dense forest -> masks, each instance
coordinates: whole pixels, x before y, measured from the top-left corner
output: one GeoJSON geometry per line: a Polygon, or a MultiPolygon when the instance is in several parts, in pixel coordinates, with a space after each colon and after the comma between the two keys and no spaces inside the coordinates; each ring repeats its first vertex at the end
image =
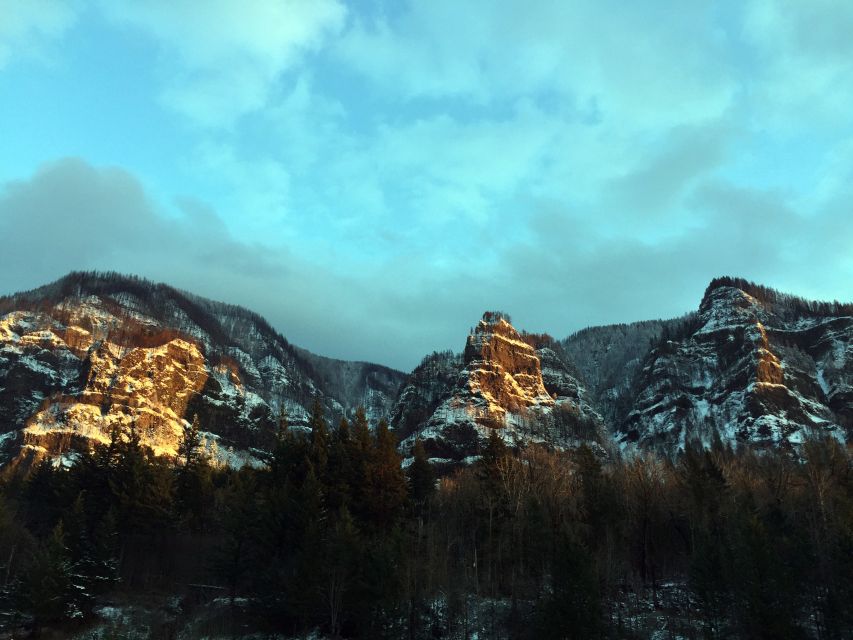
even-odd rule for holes
{"type": "Polygon", "coordinates": [[[132,427],[66,465],[43,461],[26,475],[5,478],[0,506],[0,624],[8,637],[281,637],[412,638],[647,638],[657,629],[657,638],[849,638],[853,632],[853,477],[850,452],[831,438],[805,441],[798,457],[778,451],[734,450],[718,441],[709,449],[692,446],[675,460],[645,456],[603,459],[585,447],[561,453],[534,447],[511,452],[494,431],[478,462],[438,479],[419,444],[404,465],[393,434],[383,422],[371,430],[363,413],[329,426],[318,403],[313,410],[310,430],[290,428],[280,415],[277,444],[264,468],[213,468],[201,454],[198,419],[185,429],[177,460],[152,457],[132,427]],[[103,611],[159,598],[170,605],[152,612],[144,628],[102,624],[103,611]]]}

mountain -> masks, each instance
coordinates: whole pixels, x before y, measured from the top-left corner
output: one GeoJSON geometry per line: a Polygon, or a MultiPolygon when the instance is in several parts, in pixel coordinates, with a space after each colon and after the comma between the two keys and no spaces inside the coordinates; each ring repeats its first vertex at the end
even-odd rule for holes
{"type": "Polygon", "coordinates": [[[651,449],[673,456],[694,438],[707,444],[717,437],[732,445],[796,447],[811,432],[829,433],[843,441],[851,439],[853,416],[853,305],[808,301],[733,277],[712,280],[697,311],[673,319],[586,328],[561,341],[518,333],[502,314],[488,313],[470,335],[463,354],[437,353],[425,358],[403,385],[391,416],[406,451],[419,437],[436,463],[454,463],[476,454],[490,429],[497,429],[508,443],[540,442],[564,449],[585,442],[608,447],[611,438],[624,449],[651,449]]]}
{"type": "Polygon", "coordinates": [[[632,400],[631,383],[635,374],[652,347],[660,339],[661,333],[679,320],[652,320],[632,323],[590,327],[577,332],[559,342],[567,357],[576,368],[580,377],[588,386],[593,401],[608,424],[616,424],[625,416],[632,400]]]}
{"type": "Polygon", "coordinates": [[[330,359],[293,346],[256,313],[141,279],[113,274],[75,273],[33,291],[0,298],[0,460],[22,465],[47,454],[69,463],[78,448],[109,440],[111,428],[135,426],[145,444],[157,453],[174,456],[184,425],[198,414],[208,454],[232,466],[260,463],[271,445],[281,412],[295,428],[305,428],[315,398],[333,424],[362,405],[373,423],[386,416],[407,454],[419,438],[434,463],[447,469],[475,458],[493,429],[513,447],[534,443],[564,449],[586,443],[603,452],[618,445],[625,449],[652,449],[672,456],[691,439],[794,448],[814,429],[849,441],[853,423],[853,304],[812,302],[739,279],[719,278],[710,283],[697,311],[675,319],[586,328],[562,340],[517,331],[506,314],[488,311],[469,335],[461,353],[444,352],[428,355],[409,375],[375,364],[330,359]]]}
{"type": "Polygon", "coordinates": [[[164,285],[115,274],[72,273],[56,282],[32,291],[0,298],[0,455],[21,464],[46,454],[61,455],[93,441],[107,442],[112,426],[136,425],[144,444],[160,454],[175,455],[183,424],[197,414],[205,430],[204,443],[210,454],[230,465],[254,464],[271,443],[278,414],[283,411],[292,425],[305,425],[315,397],[332,420],[363,405],[372,421],[387,415],[405,374],[376,364],[330,360],[293,346],[257,314],[236,306],[215,302],[164,285]]]}
{"type": "Polygon", "coordinates": [[[521,334],[511,325],[507,315],[497,312],[487,312],[468,337],[462,354],[436,353],[424,359],[404,383],[391,414],[391,424],[401,439],[403,451],[409,451],[417,439],[422,440],[428,454],[437,465],[450,465],[465,461],[477,455],[491,430],[495,430],[512,446],[534,442],[565,448],[583,442],[604,442],[603,421],[590,402],[589,393],[575,371],[559,343],[547,336],[521,334]]]}
{"type": "Polygon", "coordinates": [[[693,438],[708,442],[718,435],[724,442],[770,446],[795,447],[812,431],[832,434],[842,441],[850,439],[853,420],[853,304],[811,302],[736,278],[718,278],[709,284],[698,311],[664,330],[659,341],[646,355],[630,384],[630,411],[616,426],[616,436],[625,444],[672,453],[693,438]]]}

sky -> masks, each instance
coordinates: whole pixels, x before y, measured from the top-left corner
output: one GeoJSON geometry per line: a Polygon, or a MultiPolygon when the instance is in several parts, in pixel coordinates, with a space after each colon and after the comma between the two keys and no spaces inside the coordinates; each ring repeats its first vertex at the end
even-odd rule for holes
{"type": "Polygon", "coordinates": [[[732,274],[815,299],[853,300],[853,3],[846,0],[540,1],[144,0],[0,0],[0,294],[33,288],[75,270],[114,270],[138,275],[258,311],[292,342],[326,356],[373,361],[409,370],[432,350],[462,349],[467,332],[487,308],[507,311],[520,328],[562,337],[586,326],[680,315],[696,308],[712,277],[732,274]]]}

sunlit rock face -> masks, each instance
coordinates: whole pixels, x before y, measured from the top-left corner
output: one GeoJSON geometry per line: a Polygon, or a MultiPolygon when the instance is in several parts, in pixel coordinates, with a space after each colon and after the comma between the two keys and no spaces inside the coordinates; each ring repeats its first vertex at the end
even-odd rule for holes
{"type": "Polygon", "coordinates": [[[512,325],[502,317],[487,313],[468,338],[463,354],[464,368],[462,374],[472,403],[480,407],[486,419],[503,423],[507,413],[519,413],[531,407],[553,406],[554,401],[544,387],[540,360],[533,347],[525,341],[512,325]]]}
{"type": "Polygon", "coordinates": [[[401,438],[404,451],[409,450],[417,438],[423,440],[427,451],[436,463],[451,465],[475,459],[490,431],[495,430],[513,447],[535,442],[557,447],[571,446],[582,441],[597,441],[602,438],[601,419],[588,403],[586,389],[573,374],[558,344],[548,338],[521,335],[502,314],[488,312],[469,335],[462,355],[434,354],[423,361],[403,386],[392,413],[392,424],[401,438]]]}
{"type": "Polygon", "coordinates": [[[332,361],[295,348],[258,316],[241,308],[205,300],[162,285],[111,275],[73,274],[55,283],[28,293],[0,299],[0,462],[21,465],[47,455],[61,462],[72,462],[75,451],[109,439],[111,429],[135,427],[145,445],[159,455],[175,456],[183,425],[198,414],[208,454],[221,464],[258,464],[270,444],[279,410],[285,410],[291,425],[305,424],[313,399],[318,398],[332,421],[363,404],[373,422],[387,415],[404,374],[378,365],[332,361]]]}
{"type": "Polygon", "coordinates": [[[795,448],[811,432],[830,434],[842,440],[849,438],[853,415],[853,322],[849,306],[808,302],[740,281],[720,279],[710,285],[697,315],[689,318],[671,339],[664,339],[649,354],[634,382],[633,409],[618,429],[623,444],[675,453],[693,438],[708,444],[717,434],[724,442],[795,448]]]}
{"type": "Polygon", "coordinates": [[[112,428],[129,428],[132,423],[141,436],[144,444],[160,455],[172,455],[176,453],[181,433],[181,427],[189,402],[204,388],[208,375],[204,357],[197,344],[181,339],[172,339],[160,346],[138,347],[116,344],[108,341],[100,342],[81,361],[86,380],[79,389],[67,394],[59,393],[45,399],[37,412],[28,418],[23,433],[23,444],[35,450],[57,451],[73,449],[74,440],[82,437],[108,443],[112,428]]]}

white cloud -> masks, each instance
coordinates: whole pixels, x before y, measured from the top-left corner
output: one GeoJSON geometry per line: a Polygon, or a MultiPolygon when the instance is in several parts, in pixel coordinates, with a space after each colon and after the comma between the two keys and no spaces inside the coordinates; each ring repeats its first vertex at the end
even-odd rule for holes
{"type": "Polygon", "coordinates": [[[814,126],[819,119],[833,127],[841,121],[848,122],[853,94],[853,3],[835,0],[811,0],[800,2],[780,0],[757,0],[746,6],[744,14],[744,34],[747,41],[755,49],[753,95],[756,110],[761,112],[764,118],[772,118],[776,127],[787,127],[808,117],[814,126]]]}
{"type": "Polygon", "coordinates": [[[536,93],[554,94],[577,105],[596,104],[610,126],[674,124],[717,117],[729,106],[734,92],[724,38],[707,37],[714,18],[711,2],[682,3],[675,10],[670,3],[578,2],[488,2],[460,4],[451,0],[437,0],[427,3],[413,3],[395,17],[356,21],[339,46],[341,61],[352,65],[376,83],[408,97],[457,98],[483,104],[536,93]]]}
{"type": "Polygon", "coordinates": [[[79,3],[60,0],[0,0],[0,69],[16,56],[27,57],[43,57],[45,45],[64,34],[76,21],[79,3]]]}
{"type": "Polygon", "coordinates": [[[219,208],[232,214],[229,218],[233,220],[232,231],[238,238],[266,237],[270,234],[279,234],[288,227],[287,219],[292,210],[291,183],[290,173],[282,163],[272,158],[255,155],[242,158],[230,144],[208,140],[198,146],[193,155],[194,169],[215,177],[217,181],[226,186],[218,203],[219,208]]]}
{"type": "Polygon", "coordinates": [[[346,10],[338,0],[249,0],[242,2],[211,0],[200,4],[191,0],[158,0],[143,2],[108,0],[103,3],[104,11],[115,22],[139,29],[156,39],[162,50],[165,82],[163,98],[167,104],[204,125],[228,125],[240,116],[266,106],[281,74],[294,66],[305,53],[319,48],[328,36],[339,31],[343,26],[346,10]]]}

